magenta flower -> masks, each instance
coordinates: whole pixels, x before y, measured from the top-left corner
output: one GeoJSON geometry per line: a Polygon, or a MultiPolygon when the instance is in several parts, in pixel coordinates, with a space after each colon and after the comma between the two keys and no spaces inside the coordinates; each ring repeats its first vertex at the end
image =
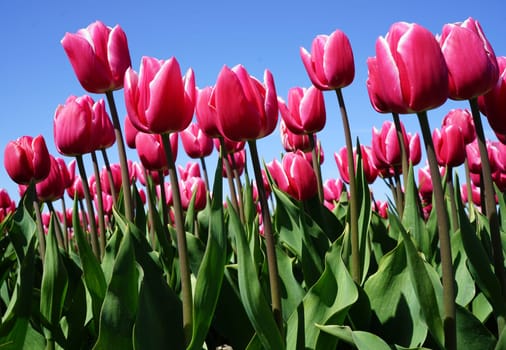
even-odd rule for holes
{"type": "Polygon", "coordinates": [[[324,128],[326,120],[326,113],[323,94],[321,90],[312,86],[307,89],[298,87],[290,89],[288,93],[288,105],[282,99],[278,99],[281,116],[285,123],[287,128],[292,132],[296,134],[305,134],[316,133],[324,128]]]}
{"type": "Polygon", "coordinates": [[[8,174],[15,183],[22,184],[28,184],[32,181],[39,182],[48,176],[51,168],[50,157],[44,138],[40,135],[33,138],[30,136],[23,136],[14,141],[10,141],[6,146],[4,153],[4,166],[8,174]]]}

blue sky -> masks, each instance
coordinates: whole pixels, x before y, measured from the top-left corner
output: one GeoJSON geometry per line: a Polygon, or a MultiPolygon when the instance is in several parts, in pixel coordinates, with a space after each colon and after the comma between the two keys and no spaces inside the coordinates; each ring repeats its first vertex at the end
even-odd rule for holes
{"type": "MultiPolygon", "coordinates": [[[[490,1],[364,1],[278,1],[272,0],[242,1],[129,1],[47,1],[23,0],[0,2],[1,59],[0,74],[2,81],[0,92],[2,126],[0,130],[0,156],[3,164],[3,150],[7,142],[23,135],[43,135],[52,154],[58,155],[53,142],[52,120],[55,108],[70,95],[81,95],[85,93],[76,78],[60,43],[65,32],[74,32],[98,19],[111,26],[119,24],[127,34],[134,69],[138,70],[142,55],[165,59],[175,55],[184,71],[191,66],[194,70],[198,87],[212,85],[223,65],[243,64],[252,75],[262,78],[264,69],[269,68],[274,76],[278,95],[285,98],[289,88],[296,86],[308,87],[310,83],[299,56],[299,48],[303,46],[309,49],[313,38],[319,34],[329,34],[336,29],[341,29],[348,35],[354,52],[356,71],[355,81],[343,90],[351,125],[353,138],[359,138],[362,144],[370,144],[372,126],[380,127],[390,116],[376,113],[370,105],[365,84],[367,77],[366,58],[375,54],[374,47],[377,38],[386,34],[391,24],[398,21],[417,22],[437,35],[445,23],[462,21],[471,16],[480,22],[497,55],[506,55],[506,3],[498,0],[490,1]]],[[[334,92],[326,92],[327,114],[327,125],[319,135],[325,151],[324,178],[339,177],[333,154],[344,145],[341,120],[334,92]]],[[[278,131],[257,142],[261,156],[267,163],[282,152],[278,131]]],[[[467,108],[467,102],[448,102],[443,106],[428,113],[432,127],[439,127],[442,118],[450,108],[467,108]]],[[[14,199],[18,198],[16,186],[0,165],[0,187],[6,188],[14,199]]],[[[419,131],[416,116],[401,116],[409,132],[419,131]]],[[[114,94],[121,117],[125,115],[122,89],[114,94]]],[[[184,165],[188,160],[180,146],[177,163],[184,165]]],[[[118,159],[115,147],[108,152],[114,162],[118,159]]],[[[135,151],[128,154],[130,159],[137,160],[135,151]]],[[[214,160],[210,160],[207,167],[214,169],[214,160]]],[[[103,96],[91,95],[95,100],[103,96]]]]}

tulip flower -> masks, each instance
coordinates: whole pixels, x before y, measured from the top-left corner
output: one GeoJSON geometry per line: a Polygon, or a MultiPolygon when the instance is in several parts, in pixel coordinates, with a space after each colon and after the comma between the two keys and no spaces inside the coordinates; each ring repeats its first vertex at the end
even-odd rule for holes
{"type": "Polygon", "coordinates": [[[468,18],[465,22],[448,24],[443,26],[442,33],[439,39],[442,52],[445,58],[448,69],[449,89],[449,98],[456,100],[466,100],[477,97],[486,93],[494,86],[498,78],[498,68],[495,54],[482,29],[479,23],[472,18],[468,18]]]}
{"type": "Polygon", "coordinates": [[[204,180],[199,177],[191,177],[180,181],[181,198],[183,209],[187,210],[190,204],[192,198],[195,193],[195,197],[194,208],[197,212],[205,208],[207,201],[207,192],[204,180]]]}
{"type": "MultiPolygon", "coordinates": [[[[148,134],[141,132],[136,135],[137,152],[142,165],[148,170],[163,170],[168,168],[167,160],[160,134],[148,134]]],[[[177,155],[177,148],[178,134],[173,132],[170,136],[172,150],[174,157],[177,155]]]]}
{"type": "Polygon", "coordinates": [[[237,65],[231,69],[224,65],[218,76],[217,81],[209,101],[210,106],[216,110],[216,116],[218,121],[217,125],[221,135],[234,141],[238,141],[255,140],[266,136],[272,133],[277,125],[278,115],[278,109],[277,96],[273,77],[270,71],[266,70],[264,74],[264,82],[263,84],[249,74],[243,66],[237,65]]]}
{"type": "Polygon", "coordinates": [[[68,177],[65,176],[69,174],[64,172],[68,169],[63,170],[61,162],[57,161],[56,158],[50,155],[50,171],[48,175],[45,179],[40,182],[36,184],[36,190],[39,200],[43,202],[54,201],[61,198],[65,192],[66,186],[65,186],[68,182],[68,177]]]}
{"type": "Polygon", "coordinates": [[[273,161],[267,164],[267,168],[278,188],[292,197],[297,200],[302,201],[312,198],[317,194],[317,187],[316,176],[311,165],[304,157],[301,151],[291,152],[284,155],[281,164],[276,160],[273,161]]]}
{"type": "Polygon", "coordinates": [[[335,206],[335,203],[340,201],[343,191],[345,191],[345,187],[344,182],[340,179],[328,179],[323,183],[324,197],[324,204],[329,210],[333,210],[335,206]]]}
{"type": "Polygon", "coordinates": [[[326,120],[326,113],[323,95],[322,91],[312,86],[307,89],[298,87],[290,89],[288,93],[288,104],[279,97],[278,102],[279,110],[287,128],[292,132],[296,134],[307,134],[316,133],[324,128],[326,120]]]}
{"type": "MultiPolygon", "coordinates": [[[[224,142],[224,152],[225,154],[234,153],[241,151],[245,148],[245,142],[243,141],[238,142],[234,141],[231,140],[227,138],[223,138],[224,142]]],[[[221,147],[220,140],[215,138],[214,138],[213,141],[215,147],[219,152],[221,147]]]]}
{"type": "Polygon", "coordinates": [[[180,176],[181,180],[186,180],[192,177],[201,177],[200,171],[199,164],[195,162],[188,162],[185,167],[179,166],[178,165],[178,169],[180,176]]]}
{"type": "Polygon", "coordinates": [[[466,157],[464,137],[460,128],[455,125],[443,126],[441,130],[437,129],[434,129],[433,136],[433,141],[437,158],[439,165],[454,167],[458,166],[464,163],[466,157]]]}
{"type": "Polygon", "coordinates": [[[112,139],[110,133],[111,123],[105,109],[103,99],[95,103],[89,95],[85,95],[80,97],[70,96],[66,101],[64,105],[59,105],[55,111],[53,127],[54,138],[57,149],[61,154],[71,156],[82,155],[103,148],[109,144],[112,139]],[[109,136],[103,137],[106,132],[109,136]]]}
{"type": "Polygon", "coordinates": [[[410,24],[403,22],[397,22],[392,25],[388,34],[384,37],[379,37],[376,43],[376,57],[369,58],[367,62],[369,71],[367,86],[371,103],[375,110],[381,113],[391,112],[403,114],[425,111],[442,105],[448,97],[448,71],[445,60],[438,43],[433,34],[423,27],[417,24],[410,24]]]}
{"type": "Polygon", "coordinates": [[[197,91],[197,97],[196,102],[195,111],[197,122],[199,126],[205,134],[212,138],[218,138],[222,136],[219,130],[218,126],[218,122],[215,108],[209,105],[210,99],[214,88],[209,86],[204,88],[197,91]]]}
{"type": "Polygon", "coordinates": [[[212,153],[213,147],[213,140],[206,134],[202,131],[197,123],[191,123],[186,129],[180,132],[181,140],[184,148],[187,154],[191,158],[202,158],[208,156],[212,153]]]}
{"type": "MultiPolygon", "coordinates": [[[[244,171],[246,159],[246,153],[244,149],[241,150],[233,153],[229,153],[226,155],[230,165],[233,171],[238,173],[237,174],[239,177],[244,171]]],[[[223,164],[222,174],[223,178],[228,176],[225,166],[223,164]]]]}
{"type": "Polygon", "coordinates": [[[320,90],[332,90],[348,86],[354,80],[355,71],[353,54],[350,42],[346,35],[341,30],[336,30],[330,35],[319,35],[312,41],[311,53],[301,47],[300,54],[307,73],[312,83],[320,90]]]}
{"type": "MultiPolygon", "coordinates": [[[[361,153],[363,170],[366,178],[366,181],[370,184],[374,182],[378,174],[378,171],[374,165],[372,159],[372,152],[370,146],[361,145],[361,153]]],[[[344,147],[334,154],[335,160],[342,179],[345,183],[349,183],[350,179],[348,169],[348,162],[347,151],[346,147],[344,147]]],[[[355,168],[356,166],[356,149],[353,153],[355,168]]]]}
{"type": "MultiPolygon", "coordinates": [[[[470,184],[471,188],[471,199],[473,204],[479,207],[481,206],[481,192],[480,187],[476,186],[472,183],[470,184]]],[[[469,201],[469,193],[468,186],[467,184],[463,184],[462,186],[461,184],[461,197],[463,202],[468,203],[469,201]]]]}
{"type": "MultiPolygon", "coordinates": [[[[115,163],[110,165],[111,175],[109,178],[109,173],[107,168],[103,167],[100,173],[100,177],[102,185],[102,190],[106,193],[111,195],[114,193],[119,193],[121,188],[122,184],[121,168],[119,163],[115,163]]],[[[133,173],[130,170],[129,173],[133,173]]]]}
{"type": "MultiPolygon", "coordinates": [[[[380,131],[373,126],[372,135],[372,159],[373,163],[383,177],[389,177],[393,176],[395,172],[401,172],[402,156],[401,147],[398,140],[397,131],[393,122],[389,121],[384,121],[380,131]]],[[[403,123],[401,125],[403,140],[404,144],[408,146],[409,142],[408,137],[405,131],[403,123]]]]}
{"type": "Polygon", "coordinates": [[[87,28],[81,29],[76,33],[66,33],[61,43],[68,57],[76,75],[79,81],[85,90],[91,93],[100,93],[119,89],[123,87],[123,83],[125,72],[131,65],[130,55],[126,36],[121,27],[117,25],[113,28],[108,27],[100,21],[96,21],[88,26],[87,28]]]}
{"type": "Polygon", "coordinates": [[[375,201],[372,206],[373,210],[381,217],[385,219],[389,218],[388,217],[388,202],[386,201],[375,201]]]}
{"type": "Polygon", "coordinates": [[[16,204],[15,203],[11,198],[8,193],[5,189],[1,188],[0,191],[0,222],[2,222],[10,213],[14,212],[16,208],[16,204]]]}
{"type": "Polygon", "coordinates": [[[129,67],[125,74],[125,86],[124,90],[125,102],[128,116],[134,127],[143,132],[160,134],[180,131],[184,129],[190,124],[194,111],[196,95],[195,81],[193,70],[189,69],[183,79],[178,61],[173,57],[165,61],[150,57],[142,57],[139,74],[129,67]]]}
{"type": "Polygon", "coordinates": [[[124,122],[124,126],[125,140],[128,147],[132,149],[135,149],[135,138],[139,130],[134,127],[128,116],[126,116],[124,122]]]}
{"type": "Polygon", "coordinates": [[[10,141],[6,146],[4,153],[4,165],[7,172],[13,181],[19,184],[28,184],[32,181],[39,182],[48,176],[51,168],[50,160],[50,156],[43,136],[40,135],[35,137],[27,136],[23,136],[14,141],[10,141]]]}
{"type": "Polygon", "coordinates": [[[502,142],[506,142],[506,125],[504,121],[506,114],[506,57],[503,56],[497,57],[497,61],[499,69],[499,77],[494,87],[489,92],[478,98],[480,110],[487,118],[489,124],[498,137],[502,142]]]}
{"type": "Polygon", "coordinates": [[[473,117],[468,109],[452,109],[447,113],[443,119],[442,124],[442,128],[449,125],[454,125],[460,128],[466,145],[470,143],[476,139],[476,130],[475,132],[473,117]]]}
{"type": "MultiPolygon", "coordinates": [[[[309,140],[310,135],[304,134],[299,135],[292,132],[287,128],[286,124],[283,119],[280,122],[280,126],[279,128],[282,145],[286,152],[293,152],[297,150],[300,150],[304,152],[311,152],[311,144],[309,140]]],[[[316,135],[310,136],[316,138],[316,135]]]]}

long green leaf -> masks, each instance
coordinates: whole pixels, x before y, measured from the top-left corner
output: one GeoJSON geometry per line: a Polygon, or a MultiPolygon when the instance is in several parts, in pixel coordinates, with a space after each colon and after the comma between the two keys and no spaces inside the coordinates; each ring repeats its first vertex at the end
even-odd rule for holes
{"type": "Polygon", "coordinates": [[[230,232],[234,234],[237,248],[238,271],[239,287],[241,298],[247,314],[263,345],[267,349],[284,349],[283,341],[275,321],[271,310],[263,292],[258,278],[258,274],[248,246],[244,229],[235,211],[230,209],[230,232]]]}
{"type": "Polygon", "coordinates": [[[287,323],[287,349],[327,349],[334,348],[337,340],[329,335],[320,331],[316,324],[342,324],[350,307],[358,299],[358,290],[349,273],[341,257],[341,247],[339,242],[335,242],[326,256],[325,263],[325,270],[319,279],[311,288],[304,297],[303,301],[290,317],[287,323]]]}
{"type": "Polygon", "coordinates": [[[137,312],[138,298],[139,274],[136,266],[131,234],[128,229],[124,234],[114,266],[113,274],[104,299],[100,316],[99,333],[98,340],[94,347],[95,350],[106,349],[133,349],[133,329],[137,312]]]}
{"type": "Polygon", "coordinates": [[[40,310],[41,316],[47,320],[51,328],[45,332],[48,342],[54,341],[53,332],[60,327],[59,324],[66,295],[68,284],[68,274],[62,259],[55,237],[54,218],[51,218],[46,243],[46,250],[41,287],[40,310]]]}
{"type": "Polygon", "coordinates": [[[390,346],[383,340],[375,334],[363,331],[354,331],[348,326],[326,325],[317,325],[321,330],[334,336],[344,341],[349,344],[354,346],[360,350],[391,350],[390,346]]]}
{"type": "Polygon", "coordinates": [[[211,205],[209,228],[205,253],[198,271],[194,295],[194,307],[192,339],[187,349],[201,349],[208,332],[216,307],[222,284],[224,273],[224,269],[227,256],[226,252],[227,248],[226,231],[224,223],[222,185],[221,168],[221,157],[218,161],[214,178],[213,195],[211,205]]]}

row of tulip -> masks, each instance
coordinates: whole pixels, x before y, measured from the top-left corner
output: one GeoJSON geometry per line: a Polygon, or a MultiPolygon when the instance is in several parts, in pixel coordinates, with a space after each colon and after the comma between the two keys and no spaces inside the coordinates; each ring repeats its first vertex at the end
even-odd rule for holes
{"type": "Polygon", "coordinates": [[[353,82],[355,70],[351,43],[342,31],[315,37],[310,52],[301,47],[300,55],[313,87],[289,89],[287,102],[278,97],[273,76],[267,69],[262,82],[250,75],[244,66],[222,67],[214,86],[197,89],[192,68],[183,75],[176,59],[141,58],[139,73],[132,69],[126,35],[119,26],[111,28],[99,22],[64,37],[61,43],[83,88],[90,93],[105,93],[110,115],[102,98],[96,102],[88,95],[72,96],[54,111],[54,141],[59,154],[76,158],[69,165],[61,158],[50,155],[43,137],[22,137],[6,145],[4,161],[7,172],[19,186],[23,197],[17,208],[4,191],[0,197],[2,263],[0,344],[7,347],[90,348],[202,348],[229,342],[236,348],[334,348],[346,342],[358,348],[420,347],[457,348],[501,348],[506,341],[503,330],[506,314],[506,280],[501,233],[506,223],[499,220],[498,209],[506,210],[502,192],[506,183],[506,162],[502,143],[485,141],[480,114],[481,109],[500,141],[506,140],[506,131],[502,126],[506,59],[496,57],[478,22],[471,18],[462,23],[445,25],[438,38],[420,25],[397,22],[376,42],[376,56],[369,59],[367,88],[374,110],[394,116],[379,129],[373,128],[371,146],[353,145],[342,89],[353,82]],[[346,146],[334,154],[341,178],[323,181],[320,168],[325,156],[316,136],[326,124],[325,90],[335,90],[342,117],[346,146]],[[261,167],[256,142],[276,130],[279,113],[282,120],[279,127],[285,154],[261,167]],[[470,100],[470,109],[455,109],[445,116],[440,129],[430,130],[426,111],[442,105],[447,99],[470,100]],[[418,186],[412,173],[422,157],[420,135],[407,133],[398,114],[417,113],[429,165],[419,168],[418,186]],[[368,186],[380,176],[392,190],[392,203],[376,202],[368,186]],[[127,117],[121,124],[112,91],[123,88],[127,117]],[[206,159],[215,149],[220,153],[212,187],[208,180],[206,159]],[[188,156],[201,161],[176,168],[179,136],[188,156]],[[453,169],[465,163],[466,183],[462,191],[453,169]],[[106,150],[116,143],[120,164],[109,164],[106,150]],[[94,174],[88,178],[82,157],[90,153],[94,174]],[[136,149],[140,162],[127,161],[125,145],[136,149]],[[250,182],[246,163],[247,143],[255,179],[250,182]],[[223,202],[222,176],[228,180],[229,198],[223,202]],[[65,192],[75,201],[66,213],[65,192]],[[51,203],[61,199],[62,210],[59,214],[51,203]],[[104,168],[100,171],[97,153],[103,156],[104,168]],[[39,207],[45,202],[49,213],[39,207]],[[462,199],[472,198],[465,207],[462,199]]]}

